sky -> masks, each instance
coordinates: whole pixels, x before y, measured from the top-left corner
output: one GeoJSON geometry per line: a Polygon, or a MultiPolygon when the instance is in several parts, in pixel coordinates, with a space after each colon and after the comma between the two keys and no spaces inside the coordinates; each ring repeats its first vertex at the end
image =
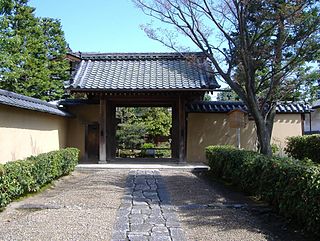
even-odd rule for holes
{"type": "Polygon", "coordinates": [[[140,27],[141,24],[145,24],[150,22],[150,18],[143,14],[141,10],[137,8],[131,0],[30,0],[29,5],[36,8],[35,15],[41,17],[52,17],[60,20],[62,25],[66,40],[73,51],[92,52],[173,52],[171,50],[156,41],[149,39],[140,27]]]}
{"type": "MultiPolygon", "coordinates": [[[[36,8],[35,13],[37,17],[49,17],[61,20],[63,32],[64,31],[66,40],[70,47],[73,51],[90,52],[110,52],[114,53],[135,52],[173,52],[173,50],[166,47],[159,42],[149,39],[139,25],[150,23],[151,18],[145,15],[141,10],[137,8],[131,0],[30,0],[29,5],[36,8]]],[[[189,47],[191,51],[200,51],[192,45],[186,39],[182,37],[178,39],[184,47],[189,47]]],[[[211,98],[216,99],[216,93],[211,98]]],[[[224,85],[223,83],[218,83],[224,85]]]]}

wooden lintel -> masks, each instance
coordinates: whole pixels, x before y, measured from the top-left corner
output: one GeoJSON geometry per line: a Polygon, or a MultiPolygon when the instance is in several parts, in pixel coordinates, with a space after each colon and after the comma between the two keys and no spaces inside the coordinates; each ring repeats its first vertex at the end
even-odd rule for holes
{"type": "Polygon", "coordinates": [[[168,96],[172,96],[176,97],[180,95],[181,96],[187,96],[194,99],[199,98],[203,96],[205,92],[204,91],[188,90],[178,91],[180,90],[172,91],[174,90],[163,91],[159,91],[152,89],[148,90],[142,90],[138,91],[132,90],[126,90],[120,91],[116,90],[112,91],[105,90],[107,91],[99,90],[71,90],[72,93],[87,93],[88,95],[103,96],[119,96],[117,97],[130,96],[134,97],[137,96],[142,96],[149,97],[147,96],[153,97],[157,96],[161,97],[168,96]]]}

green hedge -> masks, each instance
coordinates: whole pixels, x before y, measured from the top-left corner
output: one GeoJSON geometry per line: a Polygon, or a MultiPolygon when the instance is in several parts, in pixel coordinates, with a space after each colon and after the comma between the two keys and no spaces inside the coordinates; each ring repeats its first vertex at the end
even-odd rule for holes
{"type": "Polygon", "coordinates": [[[0,166],[0,207],[4,207],[13,200],[28,193],[35,192],[45,185],[58,178],[61,176],[66,175],[73,171],[78,162],[79,150],[75,148],[68,148],[43,154],[36,156],[32,156],[24,160],[12,161],[0,166]]]}
{"type": "Polygon", "coordinates": [[[300,161],[289,158],[284,158],[274,157],[270,158],[252,151],[238,150],[232,147],[226,146],[211,146],[206,148],[206,154],[212,174],[217,177],[230,181],[248,194],[257,196],[273,205],[280,214],[301,224],[308,230],[318,235],[320,232],[320,166],[310,161],[300,161]]]}
{"type": "Polygon", "coordinates": [[[285,148],[285,152],[290,156],[297,159],[302,160],[306,158],[310,159],[315,162],[320,163],[320,134],[315,134],[317,135],[298,136],[294,137],[289,137],[287,140],[287,147],[285,148]]]}

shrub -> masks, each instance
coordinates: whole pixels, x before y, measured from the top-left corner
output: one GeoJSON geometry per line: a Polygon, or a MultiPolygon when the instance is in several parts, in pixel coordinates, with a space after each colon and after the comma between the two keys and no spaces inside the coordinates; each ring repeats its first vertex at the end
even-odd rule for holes
{"type": "Polygon", "coordinates": [[[302,160],[307,158],[310,159],[315,162],[320,163],[320,135],[318,134],[319,135],[299,136],[293,137],[289,137],[287,140],[287,147],[285,148],[285,152],[290,156],[297,159],[302,160]]]}
{"type": "Polygon", "coordinates": [[[66,175],[73,171],[78,162],[79,150],[75,148],[68,148],[51,152],[38,155],[39,156],[32,156],[24,160],[13,161],[0,166],[0,208],[5,206],[13,200],[25,194],[38,191],[40,188],[61,176],[66,175]]]}
{"type": "Polygon", "coordinates": [[[151,143],[145,143],[142,145],[141,156],[142,157],[153,157],[155,156],[155,152],[156,152],[154,148],[155,148],[155,144],[151,143]]]}
{"type": "Polygon", "coordinates": [[[155,148],[155,144],[151,143],[144,143],[141,148],[142,149],[148,149],[155,148]]]}
{"type": "Polygon", "coordinates": [[[277,154],[280,150],[280,148],[277,144],[273,143],[274,144],[271,144],[272,153],[273,155],[277,154]]]}
{"type": "Polygon", "coordinates": [[[252,151],[238,150],[232,147],[222,146],[211,146],[206,148],[206,154],[211,171],[214,176],[230,181],[248,194],[257,196],[273,205],[278,212],[285,217],[293,219],[305,226],[307,230],[319,235],[320,229],[320,166],[315,164],[309,160],[301,161],[290,158],[270,157],[265,156],[252,151]]]}

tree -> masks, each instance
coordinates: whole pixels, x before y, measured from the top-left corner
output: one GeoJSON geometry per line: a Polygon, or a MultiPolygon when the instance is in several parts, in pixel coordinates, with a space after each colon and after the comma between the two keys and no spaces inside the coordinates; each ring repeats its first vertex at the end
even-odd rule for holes
{"type": "Polygon", "coordinates": [[[226,88],[221,92],[219,92],[217,96],[217,100],[222,101],[239,101],[240,99],[238,95],[231,89],[230,88],[226,88]]]}
{"type": "Polygon", "coordinates": [[[146,129],[147,134],[148,134],[150,139],[153,139],[159,136],[167,137],[170,136],[170,131],[172,124],[172,117],[171,112],[167,109],[169,108],[161,107],[148,107],[150,108],[145,108],[144,107],[145,111],[141,116],[141,120],[144,124],[146,129]]]}
{"type": "Polygon", "coordinates": [[[210,95],[206,93],[203,98],[204,101],[211,101],[212,99],[210,95]]]}
{"type": "Polygon", "coordinates": [[[34,14],[35,9],[27,5],[28,0],[1,0],[0,6],[0,88],[45,100],[51,100],[61,98],[64,92],[63,87],[63,82],[68,79],[68,64],[65,58],[67,45],[62,32],[60,22],[57,20],[49,18],[37,18],[34,14]]]}
{"type": "Polygon", "coordinates": [[[218,79],[225,81],[247,106],[256,124],[260,152],[267,155],[272,155],[270,143],[277,103],[281,98],[286,90],[288,77],[294,77],[299,68],[304,68],[306,63],[319,59],[319,30],[320,26],[319,7],[319,2],[315,0],[216,0],[133,0],[144,13],[168,25],[166,29],[144,24],[143,28],[149,37],[158,41],[179,52],[179,39],[175,38],[179,32],[193,43],[199,50],[203,52],[212,65],[212,69],[210,73],[218,79]]]}
{"type": "Polygon", "coordinates": [[[117,132],[117,139],[118,145],[122,145],[122,148],[139,149],[144,142],[147,136],[149,140],[154,142],[155,138],[160,136],[165,137],[170,136],[170,131],[172,124],[172,118],[171,113],[168,108],[160,107],[122,107],[117,109],[116,116],[119,121],[117,132]]]}
{"type": "Polygon", "coordinates": [[[286,85],[286,91],[284,91],[281,100],[288,101],[296,101],[305,102],[311,104],[318,98],[318,93],[320,89],[319,83],[320,77],[320,72],[309,66],[307,67],[298,68],[294,77],[288,78],[286,85]]]}

